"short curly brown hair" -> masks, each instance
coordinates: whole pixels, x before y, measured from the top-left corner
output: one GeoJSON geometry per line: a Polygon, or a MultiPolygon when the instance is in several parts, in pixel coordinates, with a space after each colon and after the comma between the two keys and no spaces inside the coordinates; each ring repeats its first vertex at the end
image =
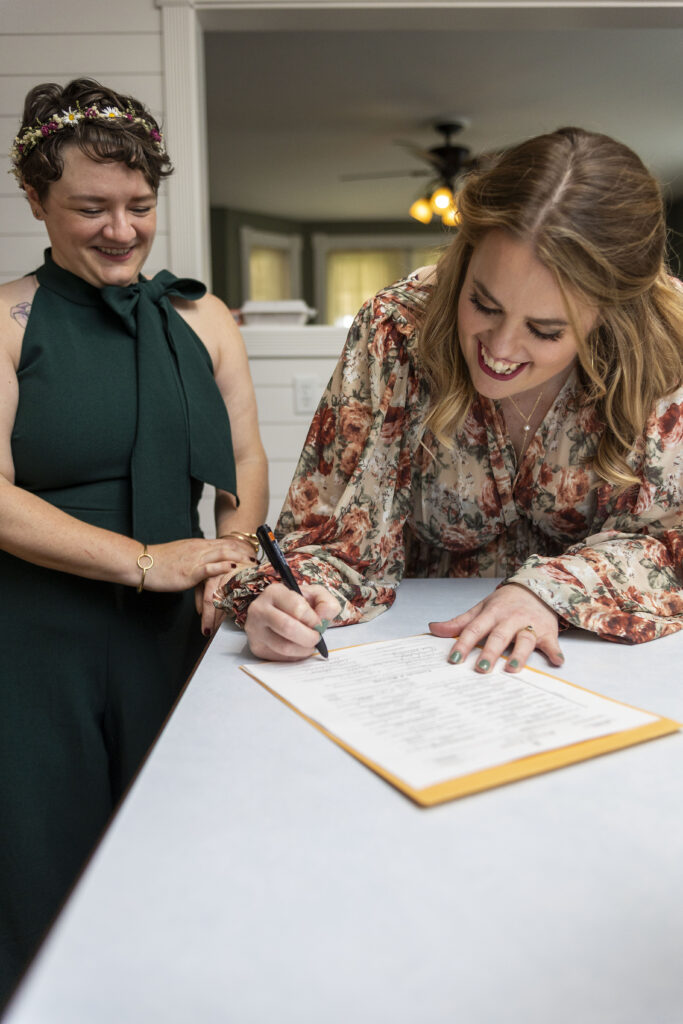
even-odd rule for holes
{"type": "Polygon", "coordinates": [[[47,134],[26,153],[20,153],[14,158],[22,189],[30,184],[43,202],[51,184],[60,179],[63,172],[63,154],[65,147],[76,144],[89,158],[98,161],[120,161],[131,169],[141,171],[151,188],[157,193],[161,179],[171,174],[173,169],[169,158],[158,141],[161,137],[159,125],[147,108],[136,98],[118,93],[90,78],[77,78],[63,86],[53,83],[42,83],[32,88],[26,96],[19,137],[28,129],[49,123],[54,115],[60,116],[71,108],[82,112],[94,107],[101,111],[108,107],[128,112],[145,122],[118,117],[109,121],[101,118],[91,119],[82,116],[72,127],[47,134]]]}

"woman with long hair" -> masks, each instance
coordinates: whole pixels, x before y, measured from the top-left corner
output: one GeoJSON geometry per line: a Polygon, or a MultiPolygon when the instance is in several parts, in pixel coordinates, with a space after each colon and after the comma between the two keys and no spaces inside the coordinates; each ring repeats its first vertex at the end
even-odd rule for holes
{"type": "Polygon", "coordinates": [[[255,562],[253,533],[267,505],[266,462],[258,431],[254,394],[243,344],[228,310],[199,283],[162,271],[150,280],[141,273],[155,237],[158,189],[172,168],[157,121],[140,102],[85,78],[62,87],[49,82],[30,90],[10,158],[34,216],[45,224],[51,245],[41,268],[0,288],[0,705],[0,1005],[9,993],[166,718],[184,682],[221,617],[212,604],[213,591],[231,573],[255,562]],[[202,539],[196,508],[203,483],[215,484],[217,539],[202,539]]]}
{"type": "Polygon", "coordinates": [[[660,188],[634,152],[608,136],[566,128],[528,140],[467,176],[457,200],[460,220],[455,238],[435,268],[424,268],[366,302],[351,329],[343,354],[315,415],[276,531],[290,564],[304,585],[303,598],[284,589],[268,568],[242,570],[216,597],[245,626],[254,655],[273,659],[299,659],[312,653],[323,619],[343,624],[370,618],[392,605],[401,577],[503,577],[503,584],[466,613],[430,624],[434,634],[456,637],[449,660],[456,665],[481,643],[475,667],[486,673],[508,647],[507,671],[519,671],[536,647],[555,665],[562,664],[559,629],[572,625],[621,642],[643,642],[683,628],[683,295],[665,267],[666,231],[660,188]]]}

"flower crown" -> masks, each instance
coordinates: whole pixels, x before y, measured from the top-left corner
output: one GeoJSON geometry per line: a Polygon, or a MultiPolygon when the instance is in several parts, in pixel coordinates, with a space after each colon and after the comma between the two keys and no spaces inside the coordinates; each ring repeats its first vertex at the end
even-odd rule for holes
{"type": "Polygon", "coordinates": [[[163,135],[157,127],[138,115],[132,106],[121,109],[115,106],[106,106],[101,109],[92,104],[82,110],[78,102],[75,110],[70,107],[60,114],[54,114],[49,120],[28,127],[14,139],[10,152],[10,158],[13,166],[10,171],[20,180],[21,174],[19,167],[20,161],[43,140],[66,128],[75,128],[80,121],[91,121],[122,122],[121,127],[134,124],[139,125],[144,129],[153,141],[156,149],[161,156],[166,156],[163,135]]]}

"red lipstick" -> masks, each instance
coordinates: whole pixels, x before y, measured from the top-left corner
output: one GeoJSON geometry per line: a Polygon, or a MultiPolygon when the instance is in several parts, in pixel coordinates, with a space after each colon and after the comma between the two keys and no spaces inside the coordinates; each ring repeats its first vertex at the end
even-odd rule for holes
{"type": "Polygon", "coordinates": [[[506,381],[511,380],[518,376],[528,364],[528,362],[521,363],[517,369],[509,373],[499,373],[490,368],[484,361],[483,356],[481,342],[478,341],[477,345],[478,363],[482,371],[488,376],[499,381],[506,381]]]}

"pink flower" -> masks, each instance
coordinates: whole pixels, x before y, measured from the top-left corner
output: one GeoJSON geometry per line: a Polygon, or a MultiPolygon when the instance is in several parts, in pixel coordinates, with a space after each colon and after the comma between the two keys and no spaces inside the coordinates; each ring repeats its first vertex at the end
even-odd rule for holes
{"type": "Polygon", "coordinates": [[[501,510],[501,502],[495,482],[492,478],[486,477],[480,491],[479,500],[480,507],[485,517],[490,518],[499,517],[501,510]]]}
{"type": "Polygon", "coordinates": [[[590,479],[586,470],[580,467],[562,468],[559,478],[556,499],[556,506],[574,507],[580,502],[584,500],[590,489],[590,479]]]}
{"type": "Polygon", "coordinates": [[[661,417],[658,418],[657,424],[663,443],[667,447],[677,447],[683,442],[683,411],[678,403],[671,403],[661,417]]]}

